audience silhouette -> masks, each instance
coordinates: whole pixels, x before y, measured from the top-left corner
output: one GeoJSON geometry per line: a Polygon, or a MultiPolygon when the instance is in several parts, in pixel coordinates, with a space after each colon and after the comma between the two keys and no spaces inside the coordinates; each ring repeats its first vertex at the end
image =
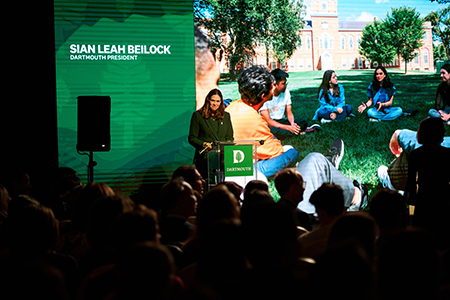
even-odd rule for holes
{"type": "Polygon", "coordinates": [[[190,299],[309,298],[324,299],[336,297],[338,291],[346,287],[344,297],[352,299],[447,299],[450,292],[450,266],[449,233],[448,228],[425,227],[409,222],[406,198],[394,191],[383,189],[374,194],[369,203],[368,211],[347,212],[342,188],[337,184],[325,183],[312,193],[310,200],[318,216],[304,215],[311,219],[318,218],[319,224],[299,231],[297,204],[302,200],[303,177],[296,169],[285,169],[276,174],[273,182],[282,199],[275,201],[266,182],[250,181],[244,188],[232,182],[222,182],[202,196],[200,187],[205,181],[195,177],[196,169],[183,166],[178,172],[184,170],[193,174],[192,186],[182,175],[173,176],[155,197],[159,202],[157,211],[115,191],[105,183],[81,184],[70,169],[59,170],[70,178],[55,181],[53,199],[36,199],[26,193],[9,196],[8,184],[0,186],[1,213],[0,232],[0,280],[5,286],[4,290],[6,298],[44,297],[50,299],[132,299],[141,298],[164,299],[190,299]],[[52,210],[62,209],[57,217],[52,210]]]}

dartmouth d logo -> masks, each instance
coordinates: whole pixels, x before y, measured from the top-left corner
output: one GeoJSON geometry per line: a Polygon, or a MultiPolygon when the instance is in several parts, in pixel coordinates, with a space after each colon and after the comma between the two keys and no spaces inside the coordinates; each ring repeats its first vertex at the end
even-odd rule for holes
{"type": "Polygon", "coordinates": [[[239,163],[243,162],[245,158],[245,153],[240,150],[233,150],[233,163],[239,163]]]}
{"type": "Polygon", "coordinates": [[[224,173],[225,177],[234,176],[253,176],[253,145],[228,145],[224,147],[224,173]]]}

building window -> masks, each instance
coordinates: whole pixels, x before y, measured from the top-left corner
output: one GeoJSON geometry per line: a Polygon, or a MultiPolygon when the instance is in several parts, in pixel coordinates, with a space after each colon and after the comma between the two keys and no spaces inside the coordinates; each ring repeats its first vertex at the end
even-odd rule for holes
{"type": "Polygon", "coordinates": [[[312,60],[313,59],[309,58],[307,60],[307,68],[310,68],[311,70],[312,66],[312,60]]]}
{"type": "Polygon", "coordinates": [[[343,68],[347,68],[347,60],[344,56],[341,60],[342,69],[343,68]]]}
{"type": "Polygon", "coordinates": [[[361,40],[361,36],[359,34],[357,37],[357,49],[361,48],[360,47],[361,40]]]}
{"type": "Polygon", "coordinates": [[[302,40],[303,40],[302,37],[300,37],[297,44],[297,48],[300,50],[302,50],[302,43],[303,45],[302,40]]]}
{"type": "Polygon", "coordinates": [[[329,49],[329,37],[326,33],[324,36],[324,47],[325,49],[329,49]]]}
{"type": "Polygon", "coordinates": [[[310,50],[311,48],[311,37],[312,36],[308,35],[306,37],[306,46],[307,50],[310,50]]]}
{"type": "Polygon", "coordinates": [[[328,22],[326,21],[322,21],[322,28],[323,30],[327,30],[328,28],[328,22]]]}
{"type": "Polygon", "coordinates": [[[363,61],[361,57],[358,57],[358,67],[360,70],[363,66],[363,61]]]}
{"type": "Polygon", "coordinates": [[[425,65],[428,65],[429,64],[428,51],[425,50],[423,53],[423,60],[425,65]]]}
{"type": "Polygon", "coordinates": [[[289,59],[288,63],[289,67],[289,69],[294,69],[295,67],[295,63],[294,59],[289,59]]]}
{"type": "Polygon", "coordinates": [[[304,64],[303,59],[298,59],[298,66],[301,70],[302,69],[304,68],[304,64]]]}
{"type": "Polygon", "coordinates": [[[341,35],[341,49],[345,49],[345,41],[346,43],[345,36],[344,35],[341,35]]]}
{"type": "Polygon", "coordinates": [[[349,37],[349,49],[354,49],[354,44],[353,37],[351,34],[349,37]]]}
{"type": "Polygon", "coordinates": [[[420,60],[419,53],[417,52],[415,52],[414,63],[415,64],[420,64],[420,60]]]}
{"type": "Polygon", "coordinates": [[[322,3],[322,10],[327,10],[327,6],[326,3],[322,3]]]}
{"type": "Polygon", "coordinates": [[[423,35],[423,40],[426,41],[427,39],[427,32],[425,31],[423,35]]]}
{"type": "Polygon", "coordinates": [[[271,63],[271,69],[273,70],[277,68],[277,63],[278,62],[274,61],[272,62],[271,63]]]}

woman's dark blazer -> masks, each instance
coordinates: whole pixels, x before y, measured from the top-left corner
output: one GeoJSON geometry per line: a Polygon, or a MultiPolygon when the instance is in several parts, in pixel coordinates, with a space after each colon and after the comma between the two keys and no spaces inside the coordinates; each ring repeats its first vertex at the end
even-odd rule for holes
{"type": "Polygon", "coordinates": [[[215,141],[233,141],[233,130],[231,122],[230,114],[228,112],[224,112],[224,117],[221,121],[219,118],[219,128],[217,133],[212,131],[209,125],[209,120],[202,117],[200,112],[197,111],[193,113],[191,120],[190,129],[188,139],[189,143],[196,148],[194,159],[194,163],[198,157],[204,158],[204,156],[198,153],[203,149],[203,142],[208,142],[209,143],[215,141]]]}

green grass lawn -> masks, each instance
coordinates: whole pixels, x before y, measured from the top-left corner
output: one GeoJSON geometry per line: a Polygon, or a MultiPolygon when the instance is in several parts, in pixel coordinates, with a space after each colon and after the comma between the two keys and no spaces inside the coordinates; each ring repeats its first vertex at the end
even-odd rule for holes
{"type": "MultiPolygon", "coordinates": [[[[350,70],[336,71],[338,81],[345,88],[346,103],[352,105],[356,117],[339,122],[321,124],[322,131],[291,138],[284,141],[283,144],[289,144],[299,151],[301,159],[311,152],[327,153],[330,145],[334,138],[342,138],[345,144],[345,153],[339,168],[350,179],[355,179],[367,185],[369,189],[369,196],[381,188],[377,176],[377,168],[381,165],[388,165],[395,158],[389,149],[389,141],[392,134],[396,129],[406,129],[417,130],[420,121],[428,116],[428,110],[434,107],[436,89],[441,80],[437,74],[412,71],[405,75],[402,70],[387,70],[397,90],[394,100],[394,106],[399,106],[405,109],[418,109],[419,113],[411,118],[403,116],[396,120],[387,122],[368,122],[367,113],[359,114],[356,109],[363,102],[367,101],[367,88],[372,80],[374,70],[350,70]]],[[[315,123],[312,119],[315,111],[318,107],[317,90],[321,82],[323,71],[289,72],[288,85],[292,98],[294,116],[306,119],[309,125],[315,123]]],[[[225,98],[238,99],[239,95],[237,83],[232,81],[220,81],[219,86],[223,93],[225,98]]],[[[275,199],[279,198],[271,182],[271,192],[275,199]]],[[[446,125],[446,136],[450,135],[450,128],[446,125]]]]}

